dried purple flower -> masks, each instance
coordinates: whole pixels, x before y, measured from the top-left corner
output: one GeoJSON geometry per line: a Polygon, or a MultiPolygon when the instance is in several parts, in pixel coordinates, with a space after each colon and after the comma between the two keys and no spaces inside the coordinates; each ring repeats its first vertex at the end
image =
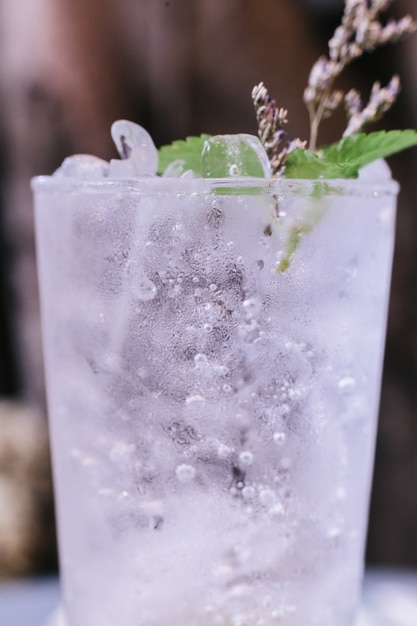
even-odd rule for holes
{"type": "Polygon", "coordinates": [[[282,127],[287,123],[287,110],[277,107],[275,100],[272,99],[262,81],[252,89],[252,98],[256,113],[258,124],[258,135],[268,155],[271,164],[272,174],[275,175],[280,174],[288,151],[286,143],[286,134],[282,127]]]}
{"type": "MultiPolygon", "coordinates": [[[[322,56],[312,68],[304,95],[304,100],[309,111],[311,128],[309,148],[315,150],[320,122],[334,111],[343,99],[342,93],[334,90],[334,83],[346,66],[361,55],[389,42],[394,42],[404,35],[416,31],[417,25],[409,15],[398,21],[391,20],[384,26],[379,22],[380,13],[388,8],[393,0],[346,0],[341,25],[337,28],[329,42],[329,58],[322,56]]],[[[397,78],[392,80],[386,93],[377,85],[368,105],[362,112],[362,126],[378,119],[392,105],[398,92],[395,88],[397,78]]],[[[351,133],[352,128],[359,127],[359,118],[352,113],[348,119],[347,135],[351,133]]],[[[351,109],[350,96],[345,104],[349,116],[351,109]]]]}
{"type": "MultiPolygon", "coordinates": [[[[417,25],[409,15],[397,21],[391,19],[384,24],[380,21],[380,14],[389,7],[393,0],[346,0],[341,23],[336,29],[329,43],[329,57],[321,56],[312,67],[304,94],[304,101],[308,109],[310,120],[310,132],[309,149],[314,151],[316,147],[319,127],[322,120],[331,116],[343,100],[347,117],[347,125],[344,136],[360,132],[367,125],[378,120],[394,103],[400,90],[399,76],[394,76],[386,87],[382,87],[377,81],[373,85],[368,103],[364,106],[359,93],[353,89],[346,94],[334,87],[336,81],[346,66],[366,52],[371,52],[376,48],[387,43],[396,41],[404,35],[417,30],[417,25]]],[[[286,155],[296,147],[305,147],[305,143],[298,140],[288,142],[283,127],[287,122],[287,111],[277,107],[275,102],[269,95],[262,82],[251,91],[256,112],[259,130],[259,137],[269,157],[273,175],[279,175],[284,172],[286,155]]]]}
{"type": "Polygon", "coordinates": [[[370,97],[367,105],[363,108],[359,93],[351,89],[345,97],[345,107],[348,119],[348,124],[343,136],[346,136],[361,132],[370,122],[378,121],[391,107],[396,100],[400,90],[400,81],[399,76],[395,75],[391,80],[386,87],[382,88],[379,82],[375,82],[372,88],[370,97]]]}

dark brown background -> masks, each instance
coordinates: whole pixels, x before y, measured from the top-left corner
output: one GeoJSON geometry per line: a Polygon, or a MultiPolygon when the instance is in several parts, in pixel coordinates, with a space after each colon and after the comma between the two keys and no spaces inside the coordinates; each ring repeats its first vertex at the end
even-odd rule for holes
{"type": "MultiPolygon", "coordinates": [[[[33,175],[52,172],[69,153],[92,153],[107,159],[116,155],[109,136],[110,123],[118,118],[128,118],[146,127],[158,145],[194,133],[257,132],[250,97],[251,88],[262,79],[280,106],[290,109],[289,134],[308,137],[308,118],[301,99],[310,67],[319,54],[326,53],[326,42],[341,17],[342,3],[338,0],[87,0],[0,0],[0,397],[45,410],[31,199],[29,181],[33,175]]],[[[417,153],[415,149],[389,160],[394,174],[401,184],[395,261],[368,546],[369,563],[417,566],[417,491],[416,487],[417,443],[417,322],[416,317],[417,289],[417,153]]],[[[386,128],[417,127],[417,34],[401,44],[388,47],[353,65],[342,85],[355,86],[367,94],[374,78],[386,83],[394,72],[400,72],[404,86],[399,102],[383,123],[386,128]]],[[[322,126],[321,143],[337,139],[343,129],[342,114],[322,126]]],[[[399,16],[417,10],[413,0],[397,0],[390,13],[399,16]]]]}

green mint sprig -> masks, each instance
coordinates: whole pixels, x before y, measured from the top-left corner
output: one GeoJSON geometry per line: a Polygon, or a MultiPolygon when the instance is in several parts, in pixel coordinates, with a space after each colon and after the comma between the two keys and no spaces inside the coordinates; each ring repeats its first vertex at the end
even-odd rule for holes
{"type": "MultiPolygon", "coordinates": [[[[296,148],[288,153],[284,174],[285,178],[298,179],[321,179],[356,178],[360,169],[366,165],[378,159],[388,157],[407,148],[417,145],[417,131],[409,130],[378,131],[370,133],[361,133],[345,137],[338,142],[323,147],[316,152],[301,148],[296,148]]],[[[159,162],[158,173],[162,173],[173,161],[178,160],[182,161],[184,170],[191,169],[196,176],[202,176],[202,160],[201,156],[205,142],[209,135],[203,134],[199,137],[190,137],[185,140],[176,141],[159,149],[159,162]]]]}
{"type": "MultiPolygon", "coordinates": [[[[363,133],[368,124],[379,120],[393,105],[400,91],[400,79],[396,74],[384,88],[378,81],[373,84],[368,102],[364,103],[359,93],[354,88],[345,93],[335,87],[336,81],[347,66],[364,54],[388,43],[396,42],[404,36],[417,31],[417,23],[408,15],[398,21],[381,17],[393,0],[345,0],[344,10],[341,22],[330,39],[328,56],[321,56],[312,67],[304,94],[304,99],[310,118],[310,138],[307,150],[306,142],[299,139],[288,141],[284,128],[288,118],[288,111],[278,107],[262,83],[254,87],[252,94],[258,125],[258,136],[267,156],[273,176],[290,178],[313,179],[356,178],[360,169],[375,160],[386,157],[417,144],[417,136],[415,130],[363,133]],[[320,123],[334,112],[344,102],[347,124],[341,141],[318,150],[316,146],[320,123]]],[[[202,162],[202,152],[207,134],[176,142],[160,149],[158,173],[162,173],[171,162],[179,159],[183,170],[191,169],[197,177],[207,175],[202,162]]],[[[246,175],[260,176],[258,167],[248,163],[247,157],[240,155],[246,175]]]]}
{"type": "MultiPolygon", "coordinates": [[[[310,117],[310,137],[308,147],[313,155],[317,152],[317,143],[319,128],[322,121],[330,117],[338,107],[344,104],[347,120],[347,125],[343,133],[344,137],[362,134],[369,124],[378,121],[395,103],[401,87],[399,77],[395,74],[384,88],[378,81],[373,83],[368,102],[364,102],[359,92],[352,88],[346,93],[336,87],[337,81],[347,66],[365,54],[372,52],[378,47],[395,42],[417,30],[417,23],[408,15],[400,20],[386,19],[383,15],[393,0],[345,0],[342,20],[329,41],[328,56],[323,55],[313,64],[304,93],[304,100],[310,117]]],[[[286,160],[292,149],[302,147],[291,142],[283,142],[284,131],[279,108],[269,94],[262,82],[261,83],[252,90],[252,98],[258,122],[258,135],[270,158],[273,174],[282,175],[286,165],[286,160]]],[[[320,166],[315,164],[316,158],[310,154],[301,155],[298,153],[292,157],[293,161],[309,161],[310,165],[299,169],[316,170],[320,171],[320,166]]],[[[285,111],[285,124],[287,120],[287,112],[285,111]]],[[[333,168],[326,168],[331,174],[333,168]]]]}
{"type": "Polygon", "coordinates": [[[211,136],[207,134],[201,134],[199,137],[195,136],[188,137],[184,140],[178,140],[168,145],[163,146],[158,150],[159,162],[157,173],[161,175],[171,163],[177,160],[182,161],[183,171],[192,170],[196,176],[202,176],[202,166],[201,155],[205,140],[211,136]]]}
{"type": "Polygon", "coordinates": [[[364,133],[348,136],[336,143],[321,148],[317,153],[312,151],[298,148],[290,152],[287,156],[285,178],[315,179],[356,178],[361,168],[378,159],[385,158],[410,147],[417,145],[417,132],[413,130],[393,131],[377,131],[368,134],[364,133]]]}

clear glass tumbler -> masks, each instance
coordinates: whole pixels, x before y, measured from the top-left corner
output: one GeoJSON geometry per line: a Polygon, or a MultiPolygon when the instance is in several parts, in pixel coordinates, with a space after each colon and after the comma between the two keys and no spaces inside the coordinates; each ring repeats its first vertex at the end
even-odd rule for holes
{"type": "Polygon", "coordinates": [[[33,181],[44,347],[63,591],[69,626],[351,626],[360,594],[391,271],[397,186],[393,181],[267,181],[259,179],[213,180],[156,178],[86,181],[41,176],[33,181]]]}

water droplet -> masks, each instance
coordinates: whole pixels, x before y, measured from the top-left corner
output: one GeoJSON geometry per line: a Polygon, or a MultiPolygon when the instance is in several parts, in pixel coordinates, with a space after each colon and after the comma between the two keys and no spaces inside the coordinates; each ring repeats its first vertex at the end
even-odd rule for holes
{"type": "Polygon", "coordinates": [[[297,399],[302,397],[304,392],[304,388],[300,385],[301,386],[296,386],[288,388],[288,396],[290,400],[297,399]]]}
{"type": "Polygon", "coordinates": [[[135,447],[134,444],[129,444],[122,442],[117,442],[111,449],[109,455],[110,461],[120,468],[122,468],[130,462],[135,451],[135,447]]]}
{"type": "Polygon", "coordinates": [[[183,483],[191,482],[195,478],[196,472],[195,468],[191,465],[185,464],[181,464],[176,468],[175,473],[178,480],[183,483]]]}
{"type": "Polygon", "coordinates": [[[245,486],[242,490],[242,495],[245,500],[249,500],[255,497],[255,489],[251,486],[245,486]]]}
{"type": "Polygon", "coordinates": [[[262,489],[259,494],[259,500],[262,505],[266,507],[270,507],[274,504],[275,498],[275,494],[272,490],[268,489],[262,489]]]}
{"type": "Polygon", "coordinates": [[[203,368],[201,367],[206,367],[210,364],[206,355],[201,353],[197,353],[194,357],[194,362],[196,367],[203,368]]]}
{"type": "Polygon", "coordinates": [[[131,500],[132,498],[131,494],[128,491],[124,490],[120,492],[117,497],[117,500],[121,502],[125,502],[131,500]]]}
{"type": "Polygon", "coordinates": [[[244,451],[239,454],[239,464],[244,467],[248,467],[252,465],[253,461],[253,454],[249,451],[244,451]]]}
{"type": "Polygon", "coordinates": [[[284,445],[286,438],[286,434],[283,432],[275,432],[273,435],[273,439],[274,443],[280,446],[284,445]]]}
{"type": "Polygon", "coordinates": [[[336,526],[335,526],[329,529],[327,534],[330,539],[336,539],[340,536],[342,532],[340,528],[336,526]]]}
{"type": "Polygon", "coordinates": [[[355,380],[354,378],[350,376],[346,376],[339,381],[338,386],[340,390],[347,393],[351,391],[355,386],[355,380]]]}
{"type": "Polygon", "coordinates": [[[277,502],[270,508],[269,512],[271,516],[280,516],[284,514],[285,510],[283,505],[279,502],[277,502]]]}
{"type": "Polygon", "coordinates": [[[223,458],[224,459],[230,457],[233,451],[230,447],[225,444],[220,444],[217,449],[217,454],[219,458],[223,458]]]}
{"type": "Polygon", "coordinates": [[[249,298],[248,298],[243,301],[243,306],[246,310],[247,314],[254,315],[258,313],[260,309],[260,304],[259,300],[253,297],[249,298]]]}
{"type": "Polygon", "coordinates": [[[198,394],[193,395],[189,396],[185,399],[186,404],[189,405],[197,404],[206,402],[205,401],[205,398],[202,396],[198,394]]]}

